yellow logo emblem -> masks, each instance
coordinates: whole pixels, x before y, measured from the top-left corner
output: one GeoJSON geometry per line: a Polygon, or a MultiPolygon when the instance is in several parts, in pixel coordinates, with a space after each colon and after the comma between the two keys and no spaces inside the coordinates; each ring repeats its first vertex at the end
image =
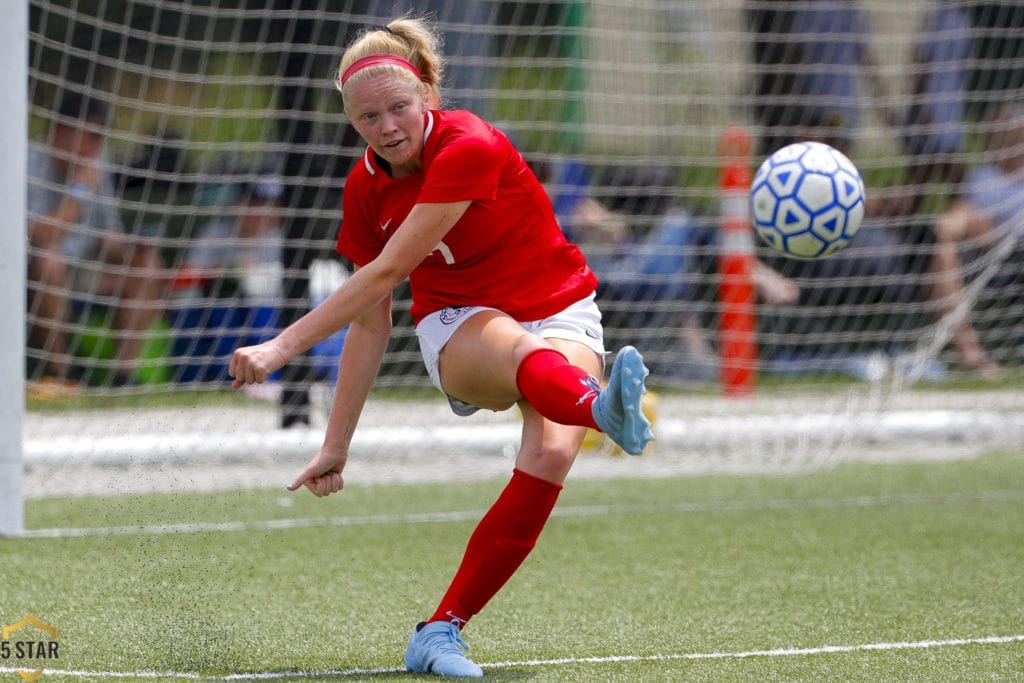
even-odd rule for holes
{"type": "MultiPolygon", "coordinates": [[[[13,660],[19,663],[29,660],[36,664],[41,660],[57,660],[59,656],[58,629],[48,625],[29,613],[20,621],[12,625],[3,627],[0,643],[0,660],[6,661],[13,660]],[[36,629],[49,639],[44,640],[40,639],[20,638],[14,639],[15,634],[24,629],[36,629]]],[[[44,672],[43,668],[29,670],[25,669],[17,669],[17,673],[26,681],[33,681],[40,677],[44,672]]]]}

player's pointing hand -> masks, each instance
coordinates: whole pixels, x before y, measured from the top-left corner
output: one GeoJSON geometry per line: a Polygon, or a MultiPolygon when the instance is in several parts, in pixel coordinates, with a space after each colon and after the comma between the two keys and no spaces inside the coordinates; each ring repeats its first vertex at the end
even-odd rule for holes
{"type": "Polygon", "coordinates": [[[319,497],[326,496],[339,491],[344,487],[342,471],[347,458],[321,450],[287,488],[292,492],[304,485],[315,495],[319,497]]]}

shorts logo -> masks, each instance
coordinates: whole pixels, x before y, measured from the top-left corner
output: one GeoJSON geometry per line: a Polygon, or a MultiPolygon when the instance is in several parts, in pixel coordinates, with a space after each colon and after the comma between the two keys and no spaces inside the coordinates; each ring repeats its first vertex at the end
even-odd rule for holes
{"type": "Polygon", "coordinates": [[[462,318],[471,307],[465,306],[458,306],[456,307],[447,307],[441,310],[440,315],[440,320],[442,324],[448,325],[452,324],[462,318]]]}

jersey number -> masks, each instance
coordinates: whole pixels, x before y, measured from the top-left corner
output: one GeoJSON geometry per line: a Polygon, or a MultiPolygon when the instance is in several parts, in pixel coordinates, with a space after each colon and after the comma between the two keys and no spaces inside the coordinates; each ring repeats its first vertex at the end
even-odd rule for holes
{"type": "Polygon", "coordinates": [[[455,263],[454,257],[449,247],[442,241],[427,255],[431,255],[438,250],[447,265],[451,265],[455,263]]]}

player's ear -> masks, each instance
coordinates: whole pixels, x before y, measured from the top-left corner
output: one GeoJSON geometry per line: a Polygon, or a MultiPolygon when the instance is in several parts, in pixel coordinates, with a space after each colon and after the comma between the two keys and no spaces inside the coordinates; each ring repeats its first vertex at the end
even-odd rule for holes
{"type": "Polygon", "coordinates": [[[440,97],[437,89],[426,84],[424,84],[424,101],[426,109],[439,109],[441,104],[440,97]]]}

